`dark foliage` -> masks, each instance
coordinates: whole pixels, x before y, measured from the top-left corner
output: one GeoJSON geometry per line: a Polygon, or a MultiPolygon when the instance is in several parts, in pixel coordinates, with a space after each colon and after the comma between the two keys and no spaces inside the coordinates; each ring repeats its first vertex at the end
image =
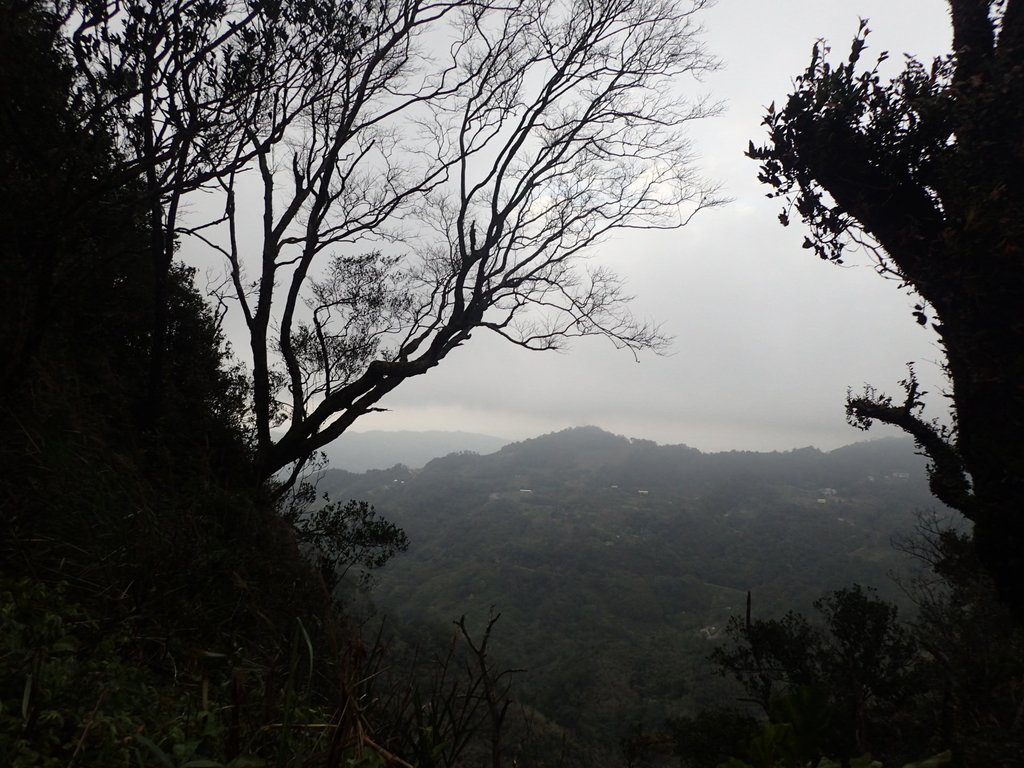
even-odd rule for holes
{"type": "Polygon", "coordinates": [[[812,686],[823,678],[824,640],[819,629],[811,625],[803,615],[790,611],[783,618],[752,621],[748,623],[737,616],[731,618],[725,631],[733,646],[715,648],[710,657],[713,663],[736,678],[748,694],[748,701],[758,704],[766,715],[773,699],[788,691],[798,690],[802,686],[812,686]]]}
{"type": "Polygon", "coordinates": [[[901,731],[899,719],[893,719],[916,689],[919,650],[907,629],[898,623],[896,607],[879,599],[872,591],[856,586],[836,591],[814,604],[824,621],[823,629],[810,624],[802,615],[790,613],[782,620],[731,620],[727,630],[731,645],[714,648],[710,659],[724,672],[735,676],[750,696],[775,723],[788,722],[795,728],[801,760],[817,760],[826,755],[847,759],[868,751],[877,756],[905,759],[921,753],[921,735],[901,731]]]}
{"type": "Polygon", "coordinates": [[[786,225],[794,209],[811,229],[804,246],[823,258],[840,262],[849,242],[864,244],[876,256],[878,271],[913,289],[922,298],[914,313],[919,323],[932,323],[945,349],[955,423],[950,431],[923,419],[921,394],[911,370],[902,402],[870,389],[848,400],[850,422],[867,428],[874,420],[895,425],[910,433],[932,461],[931,485],[936,497],[974,521],[978,557],[1020,618],[1024,613],[1024,442],[1024,329],[1018,310],[1024,303],[1024,272],[1020,264],[1024,241],[1024,134],[1018,129],[1024,119],[1024,13],[1019,2],[950,0],[954,36],[952,54],[927,65],[909,58],[901,75],[884,83],[876,66],[863,67],[868,30],[863,22],[846,61],[833,63],[824,44],[815,45],[811,62],[782,108],[768,110],[769,143],[761,148],[750,144],[748,154],[761,163],[760,179],[787,201],[780,219],[786,225]]]}
{"type": "Polygon", "coordinates": [[[734,754],[736,746],[745,744],[755,735],[758,725],[756,719],[748,714],[729,709],[710,709],[699,712],[696,716],[670,719],[666,724],[666,729],[671,739],[682,768],[716,768],[734,754]]]}
{"type": "Polygon", "coordinates": [[[915,696],[920,717],[937,724],[933,745],[951,749],[959,765],[968,766],[1010,768],[1024,761],[1024,723],[1021,719],[1021,691],[1024,686],[1024,631],[1014,619],[1012,612],[999,598],[991,578],[979,565],[973,541],[934,516],[924,516],[920,532],[909,548],[932,568],[932,575],[908,585],[920,604],[914,631],[928,661],[922,683],[926,693],[915,696]]]}
{"type": "Polygon", "coordinates": [[[332,503],[328,502],[316,509],[288,520],[294,525],[299,542],[312,548],[313,559],[320,571],[329,589],[333,589],[354,565],[360,568],[359,583],[364,586],[369,583],[371,570],[382,566],[396,554],[407,550],[409,542],[406,534],[394,524],[378,517],[373,507],[366,502],[352,500],[345,504],[332,503]]]}
{"type": "MultiPolygon", "coordinates": [[[[193,272],[173,262],[165,268],[163,293],[156,296],[145,198],[106,122],[89,118],[76,90],[80,74],[62,52],[66,27],[48,3],[4,1],[0,6],[0,229],[4,261],[0,276],[0,396],[0,764],[15,766],[212,764],[259,757],[283,765],[303,763],[313,752],[332,752],[334,765],[364,747],[362,713],[351,709],[346,721],[332,715],[360,694],[359,639],[335,613],[322,580],[302,555],[293,529],[270,501],[271,490],[253,482],[245,380],[225,349],[216,318],[193,286],[193,272]],[[160,411],[151,409],[153,343],[160,345],[160,411]],[[323,722],[322,730],[281,729],[291,717],[323,722]],[[158,343],[153,320],[157,312],[163,313],[158,343]]],[[[362,514],[346,529],[352,536],[371,535],[358,524],[387,525],[362,514]]]]}

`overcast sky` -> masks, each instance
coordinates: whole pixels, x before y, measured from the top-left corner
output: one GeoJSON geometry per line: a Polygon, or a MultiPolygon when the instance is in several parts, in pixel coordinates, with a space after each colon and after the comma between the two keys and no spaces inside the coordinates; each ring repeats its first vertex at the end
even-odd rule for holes
{"type": "MultiPolygon", "coordinates": [[[[404,384],[381,404],[392,410],[363,418],[355,429],[434,429],[475,431],[518,439],[572,426],[593,424],[621,434],[713,450],[783,450],[810,445],[828,449],[868,437],[844,423],[845,390],[868,383],[896,392],[907,361],[918,361],[919,375],[938,391],[940,355],[932,333],[919,327],[911,316],[912,299],[873,272],[866,262],[845,269],[820,261],[800,247],[804,232],[798,223],[785,230],[777,222],[778,207],[756,180],[756,164],[742,156],[748,140],[761,138],[763,108],[773,100],[784,101],[793,77],[806,66],[813,42],[827,38],[839,56],[845,53],[861,16],[870,19],[869,54],[889,50],[897,67],[906,52],[928,59],[949,49],[947,5],[941,0],[722,0],[705,15],[706,42],[723,63],[722,70],[707,78],[703,86],[727,105],[725,113],[694,128],[692,135],[705,173],[721,181],[733,203],[702,215],[684,229],[665,233],[623,236],[602,247],[601,256],[627,278],[635,313],[661,322],[675,339],[669,356],[644,355],[638,363],[606,342],[587,339],[564,353],[529,353],[481,333],[430,373],[404,384]]],[[[876,427],[870,437],[887,434],[876,427]]]]}
{"type": "Polygon", "coordinates": [[[482,331],[428,374],[406,382],[380,404],[390,411],[363,417],[354,430],[465,430],[520,440],[571,426],[594,425],[628,436],[689,445],[704,450],[784,450],[811,445],[826,449],[887,433],[877,428],[867,436],[844,423],[844,399],[848,387],[861,388],[865,382],[896,392],[907,361],[917,361],[920,378],[934,391],[940,389],[940,356],[933,334],[917,325],[911,315],[913,299],[874,273],[864,257],[858,265],[841,267],[822,262],[800,247],[804,233],[799,221],[786,230],[778,224],[779,202],[765,198],[766,189],[756,181],[757,164],[743,156],[748,140],[763,141],[762,117],[767,103],[784,101],[794,76],[805,69],[814,40],[825,38],[844,57],[861,16],[870,19],[869,56],[888,49],[894,72],[906,51],[926,60],[949,49],[947,3],[939,0],[723,0],[704,15],[705,41],[724,66],[694,88],[724,102],[724,113],[694,126],[691,134],[704,174],[721,182],[731,204],[703,213],[682,230],[657,233],[628,233],[603,245],[597,258],[625,276],[636,315],[660,322],[674,341],[668,356],[645,355],[638,361],[597,338],[579,342],[563,353],[530,353],[482,331]]]}

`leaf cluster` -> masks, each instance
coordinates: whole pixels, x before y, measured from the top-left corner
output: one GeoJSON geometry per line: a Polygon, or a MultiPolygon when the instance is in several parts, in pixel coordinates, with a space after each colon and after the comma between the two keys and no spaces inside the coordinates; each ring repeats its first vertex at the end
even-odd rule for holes
{"type": "MultiPolygon", "coordinates": [[[[885,83],[879,71],[890,55],[883,51],[868,70],[860,67],[870,29],[862,19],[846,62],[834,63],[829,60],[830,48],[822,40],[814,45],[809,66],[795,81],[793,91],[782,108],[770,106],[762,123],[768,128],[769,143],[757,147],[750,141],[746,155],[760,162],[759,180],[774,190],[767,197],[781,197],[786,204],[778,219],[787,226],[794,209],[811,230],[803,245],[821,258],[842,264],[848,243],[870,244],[870,233],[865,232],[862,221],[829,194],[813,158],[806,157],[811,136],[830,135],[849,146],[849,150],[866,159],[886,184],[913,185],[932,191],[940,181],[954,130],[946,113],[953,102],[948,92],[954,64],[951,57],[935,60],[929,68],[909,56],[900,75],[885,83]]],[[[905,280],[898,267],[875,250],[879,272],[905,280]]]]}
{"type": "Polygon", "coordinates": [[[368,502],[352,500],[344,504],[332,502],[325,496],[323,505],[305,513],[293,512],[289,521],[294,525],[299,544],[311,548],[311,556],[325,580],[329,590],[333,589],[354,565],[362,569],[357,581],[363,586],[368,586],[372,577],[369,571],[381,567],[395,555],[408,549],[409,541],[404,531],[394,524],[379,517],[368,502]]]}

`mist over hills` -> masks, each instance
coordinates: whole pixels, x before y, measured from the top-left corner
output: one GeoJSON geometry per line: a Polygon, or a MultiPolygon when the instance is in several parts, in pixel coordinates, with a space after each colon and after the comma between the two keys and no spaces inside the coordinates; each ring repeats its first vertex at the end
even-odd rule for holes
{"type": "Polygon", "coordinates": [[[420,468],[432,459],[453,453],[468,451],[480,454],[487,454],[498,450],[511,441],[491,435],[459,431],[377,431],[347,432],[324,449],[329,467],[354,472],[388,468],[400,463],[413,468],[420,468]]]}
{"type": "Polygon", "coordinates": [[[428,478],[457,469],[463,480],[470,476],[504,482],[515,476],[531,489],[561,486],[569,478],[607,481],[607,485],[671,487],[684,483],[713,484],[727,477],[730,483],[766,481],[822,485],[893,480],[914,480],[913,488],[920,491],[926,463],[908,439],[893,437],[855,443],[826,452],[813,447],[771,452],[733,451],[706,453],[682,444],[661,445],[649,440],[623,437],[592,426],[572,428],[517,442],[482,434],[459,432],[413,432],[409,431],[353,433],[327,448],[329,466],[322,487],[372,488],[379,478],[374,472],[393,469],[418,476],[421,471],[428,478]],[[362,481],[344,476],[367,472],[362,481]]]}
{"type": "MultiPolygon", "coordinates": [[[[733,451],[708,453],[680,444],[658,444],[649,440],[625,437],[610,433],[596,426],[584,426],[555,432],[516,442],[494,435],[462,431],[426,430],[373,430],[362,432],[347,432],[324,449],[329,468],[356,473],[390,468],[400,464],[413,469],[423,468],[430,461],[456,453],[492,454],[505,449],[512,455],[528,455],[530,460],[539,460],[542,456],[567,450],[578,459],[589,454],[598,456],[603,452],[610,457],[623,454],[628,446],[645,451],[660,448],[666,461],[669,455],[712,456],[717,455],[779,457],[803,452],[826,453],[839,459],[858,455],[871,456],[877,461],[891,459],[897,462],[906,462],[908,454],[913,452],[911,442],[903,438],[885,438],[854,443],[829,452],[822,452],[813,447],[773,452],[733,451]]],[[[782,466],[777,460],[765,457],[763,466],[782,466]]],[[[924,460],[919,458],[910,460],[915,467],[924,467],[924,460]]]]}
{"type": "Polygon", "coordinates": [[[756,617],[778,616],[791,609],[809,612],[814,599],[855,582],[878,589],[882,595],[912,607],[889,574],[911,571],[914,561],[891,546],[892,538],[913,534],[916,511],[936,507],[926,484],[925,463],[908,440],[888,439],[856,444],[825,453],[813,448],[771,453],[738,452],[706,453],[684,446],[661,446],[585,426],[514,443],[488,455],[458,453],[435,459],[416,471],[404,466],[361,473],[328,470],[319,487],[334,499],[364,499],[406,530],[412,546],[382,570],[372,596],[381,610],[402,620],[442,628],[461,615],[481,622],[492,605],[503,614],[494,652],[513,666],[530,666],[518,688],[529,704],[589,743],[614,751],[616,735],[637,718],[656,720],[733,701],[738,692],[711,671],[705,659],[731,616],[739,613],[750,590],[756,617]]]}

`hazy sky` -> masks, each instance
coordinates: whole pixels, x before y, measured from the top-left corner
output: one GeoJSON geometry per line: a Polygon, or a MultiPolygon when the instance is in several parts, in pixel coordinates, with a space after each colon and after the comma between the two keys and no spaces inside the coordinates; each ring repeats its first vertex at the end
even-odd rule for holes
{"type": "MultiPolygon", "coordinates": [[[[593,424],[621,434],[713,450],[783,450],[810,445],[828,449],[867,437],[844,423],[846,388],[871,383],[886,391],[896,391],[907,361],[918,361],[919,376],[936,392],[941,379],[934,335],[918,326],[911,315],[912,298],[874,273],[864,257],[859,265],[842,268],[820,261],[800,246],[805,232],[799,222],[784,230],[778,223],[779,201],[765,199],[766,189],[756,181],[757,164],[743,156],[748,140],[762,141],[764,105],[785,99],[794,76],[805,68],[815,39],[829,39],[837,56],[844,56],[861,16],[870,19],[869,56],[888,49],[895,72],[905,51],[926,60],[949,49],[947,5],[941,0],[721,0],[704,15],[706,43],[724,66],[695,88],[725,102],[724,113],[694,126],[691,134],[704,174],[721,182],[731,204],[699,215],[687,228],[666,233],[626,233],[602,246],[598,258],[626,277],[635,315],[658,321],[675,340],[668,356],[643,355],[639,361],[596,338],[579,342],[563,353],[530,353],[482,331],[428,374],[406,382],[380,404],[391,411],[362,418],[354,429],[434,429],[476,431],[518,440],[571,426],[593,424]]],[[[877,427],[869,436],[887,434],[877,427]]]]}
{"type": "Polygon", "coordinates": [[[577,343],[566,353],[529,353],[481,333],[430,373],[404,384],[381,404],[393,410],[363,418],[355,429],[462,429],[519,439],[571,426],[594,424],[624,435],[709,449],[781,450],[810,445],[828,449],[867,437],[845,423],[843,407],[846,389],[869,383],[893,392],[908,360],[917,360],[920,377],[938,390],[940,357],[933,334],[919,327],[911,316],[912,299],[873,272],[867,264],[842,268],[820,261],[800,247],[804,232],[798,223],[785,230],[777,223],[778,202],[764,198],[766,189],[756,181],[756,164],[742,155],[749,139],[761,139],[763,106],[786,97],[793,77],[806,66],[815,39],[827,38],[838,55],[845,54],[860,17],[870,18],[869,54],[889,50],[895,68],[905,52],[928,59],[949,49],[947,5],[941,0],[722,0],[705,15],[706,41],[725,66],[703,84],[727,105],[724,114],[695,127],[692,134],[705,173],[721,181],[732,204],[703,214],[684,229],[665,233],[623,236],[602,247],[601,257],[627,277],[635,314],[658,320],[675,339],[669,356],[645,355],[637,362],[598,339],[577,343]]]}

